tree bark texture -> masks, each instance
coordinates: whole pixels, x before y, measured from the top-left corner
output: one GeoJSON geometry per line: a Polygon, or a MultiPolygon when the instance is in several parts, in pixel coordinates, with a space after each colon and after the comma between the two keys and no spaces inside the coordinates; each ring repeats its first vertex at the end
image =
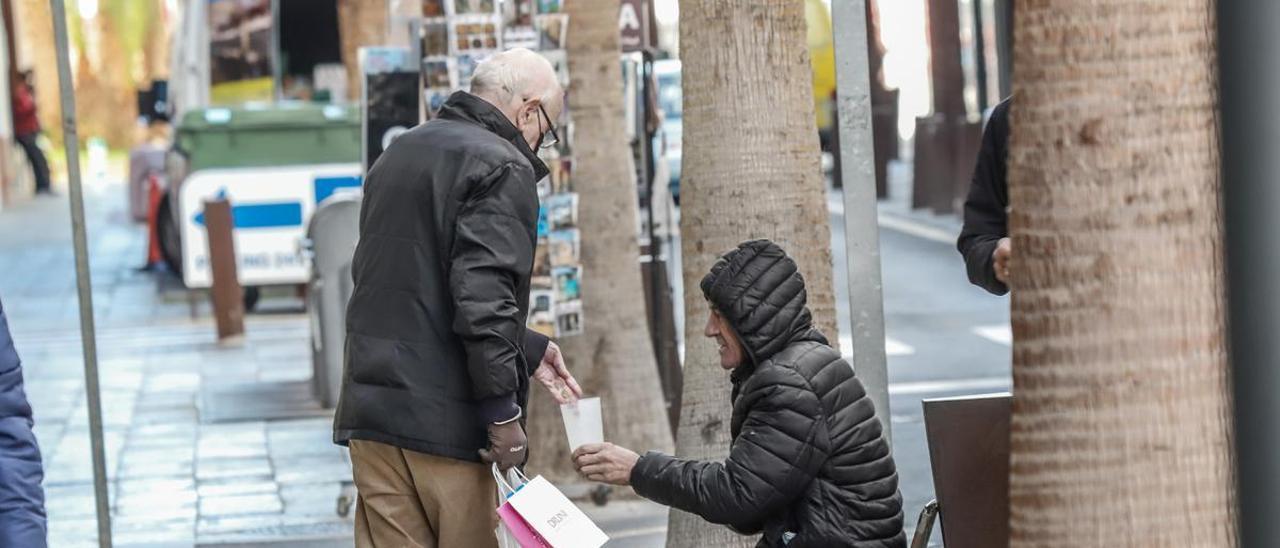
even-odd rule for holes
{"type": "MultiPolygon", "coordinates": [[[[806,39],[805,4],[800,0],[683,0],[679,8],[683,64],[685,152],[681,191],[686,323],[686,350],[684,392],[676,452],[685,459],[723,459],[729,451],[730,387],[727,373],[720,368],[716,346],[702,336],[708,310],[698,285],[716,259],[746,239],[766,237],[778,242],[796,259],[807,282],[809,303],[818,326],[835,344],[838,340],[833,296],[829,225],[811,87],[811,71],[806,39]]],[[[672,511],[667,546],[692,547],[748,546],[755,542],[683,512],[672,511]]]]}
{"type": "Polygon", "coordinates": [[[340,34],[342,59],[347,75],[348,100],[359,101],[361,87],[361,76],[358,52],[360,47],[385,45],[388,38],[388,0],[338,0],[339,36],[340,34]]]}
{"type": "Polygon", "coordinates": [[[1020,3],[1016,20],[1015,87],[1009,167],[1013,243],[1012,290],[1014,400],[1010,492],[1012,546],[1235,546],[1236,538],[1231,405],[1225,343],[1224,281],[1216,84],[1216,44],[1213,2],[1206,0],[1039,0],[1020,3]]]}
{"type": "MultiPolygon", "coordinates": [[[[671,452],[672,439],[648,327],[638,251],[638,196],[631,150],[626,137],[618,29],[619,0],[569,0],[564,4],[569,17],[567,53],[570,73],[569,113],[573,120],[572,163],[572,187],[579,194],[584,334],[558,339],[570,368],[589,396],[601,396],[606,440],[640,452],[652,449],[671,452]]],[[[572,465],[559,409],[541,386],[532,387],[529,435],[532,454],[529,469],[559,483],[582,483],[572,465]]]]}

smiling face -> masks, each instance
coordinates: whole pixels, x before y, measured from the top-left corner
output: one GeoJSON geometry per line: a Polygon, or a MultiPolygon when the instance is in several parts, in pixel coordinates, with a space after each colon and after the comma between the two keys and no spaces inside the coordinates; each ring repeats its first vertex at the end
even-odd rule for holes
{"type": "Polygon", "coordinates": [[[704,332],[704,336],[715,340],[719,349],[720,363],[721,367],[727,370],[735,369],[746,361],[746,353],[740,341],[728,321],[713,308],[709,312],[708,320],[704,332]]]}

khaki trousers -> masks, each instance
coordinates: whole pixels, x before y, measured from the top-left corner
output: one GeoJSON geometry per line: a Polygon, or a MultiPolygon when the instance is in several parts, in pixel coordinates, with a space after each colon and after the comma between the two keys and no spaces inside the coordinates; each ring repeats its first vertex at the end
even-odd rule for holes
{"type": "Polygon", "coordinates": [[[354,480],[358,493],[355,521],[355,539],[357,548],[492,548],[497,546],[495,531],[498,521],[496,514],[497,500],[496,487],[489,466],[415,452],[372,441],[352,440],[349,444],[354,480]]]}

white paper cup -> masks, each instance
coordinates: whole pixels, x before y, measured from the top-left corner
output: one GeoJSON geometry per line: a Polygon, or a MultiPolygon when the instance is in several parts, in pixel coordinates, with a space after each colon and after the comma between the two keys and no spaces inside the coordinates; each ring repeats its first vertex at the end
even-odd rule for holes
{"type": "Polygon", "coordinates": [[[568,440],[570,451],[575,450],[583,445],[603,442],[603,430],[600,397],[580,399],[575,403],[560,405],[561,412],[568,440]]]}

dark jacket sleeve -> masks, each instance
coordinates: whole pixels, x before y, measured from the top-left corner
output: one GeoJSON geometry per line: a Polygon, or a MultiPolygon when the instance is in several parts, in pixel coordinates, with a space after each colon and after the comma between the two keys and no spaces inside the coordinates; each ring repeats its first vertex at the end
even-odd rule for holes
{"type": "Polygon", "coordinates": [[[24,391],[21,365],[12,341],[3,309],[0,304],[0,546],[45,546],[46,519],[42,486],[43,468],[40,452],[32,428],[32,413],[24,391]]]}
{"type": "Polygon", "coordinates": [[[964,224],[957,246],[964,259],[969,279],[972,283],[996,295],[1005,295],[1008,291],[1007,286],[995,277],[992,255],[1000,239],[1008,235],[1006,210],[1008,203],[1006,168],[1009,127],[1008,113],[1011,100],[1006,100],[994,109],[983,134],[982,143],[964,209],[964,224]]]}
{"type": "Polygon", "coordinates": [[[760,371],[750,381],[754,388],[740,397],[754,398],[729,456],[724,463],[684,460],[656,452],[645,454],[633,469],[630,482],[637,493],[656,502],[695,514],[710,522],[727,525],[741,532],[757,532],[766,518],[781,511],[805,490],[826,460],[830,445],[818,398],[795,370],[781,369],[762,376],[760,371]]]}
{"type": "Polygon", "coordinates": [[[500,422],[519,415],[516,392],[523,384],[522,375],[527,376],[524,352],[528,330],[521,320],[516,292],[521,278],[531,272],[535,242],[534,234],[538,204],[532,173],[528,166],[511,163],[500,166],[475,183],[458,215],[450,258],[449,283],[455,307],[453,330],[463,341],[473,393],[487,422],[500,422]]]}
{"type": "Polygon", "coordinates": [[[524,351],[526,362],[527,375],[532,376],[540,364],[543,357],[550,343],[550,339],[546,336],[538,332],[531,329],[526,329],[524,344],[524,351]]]}

